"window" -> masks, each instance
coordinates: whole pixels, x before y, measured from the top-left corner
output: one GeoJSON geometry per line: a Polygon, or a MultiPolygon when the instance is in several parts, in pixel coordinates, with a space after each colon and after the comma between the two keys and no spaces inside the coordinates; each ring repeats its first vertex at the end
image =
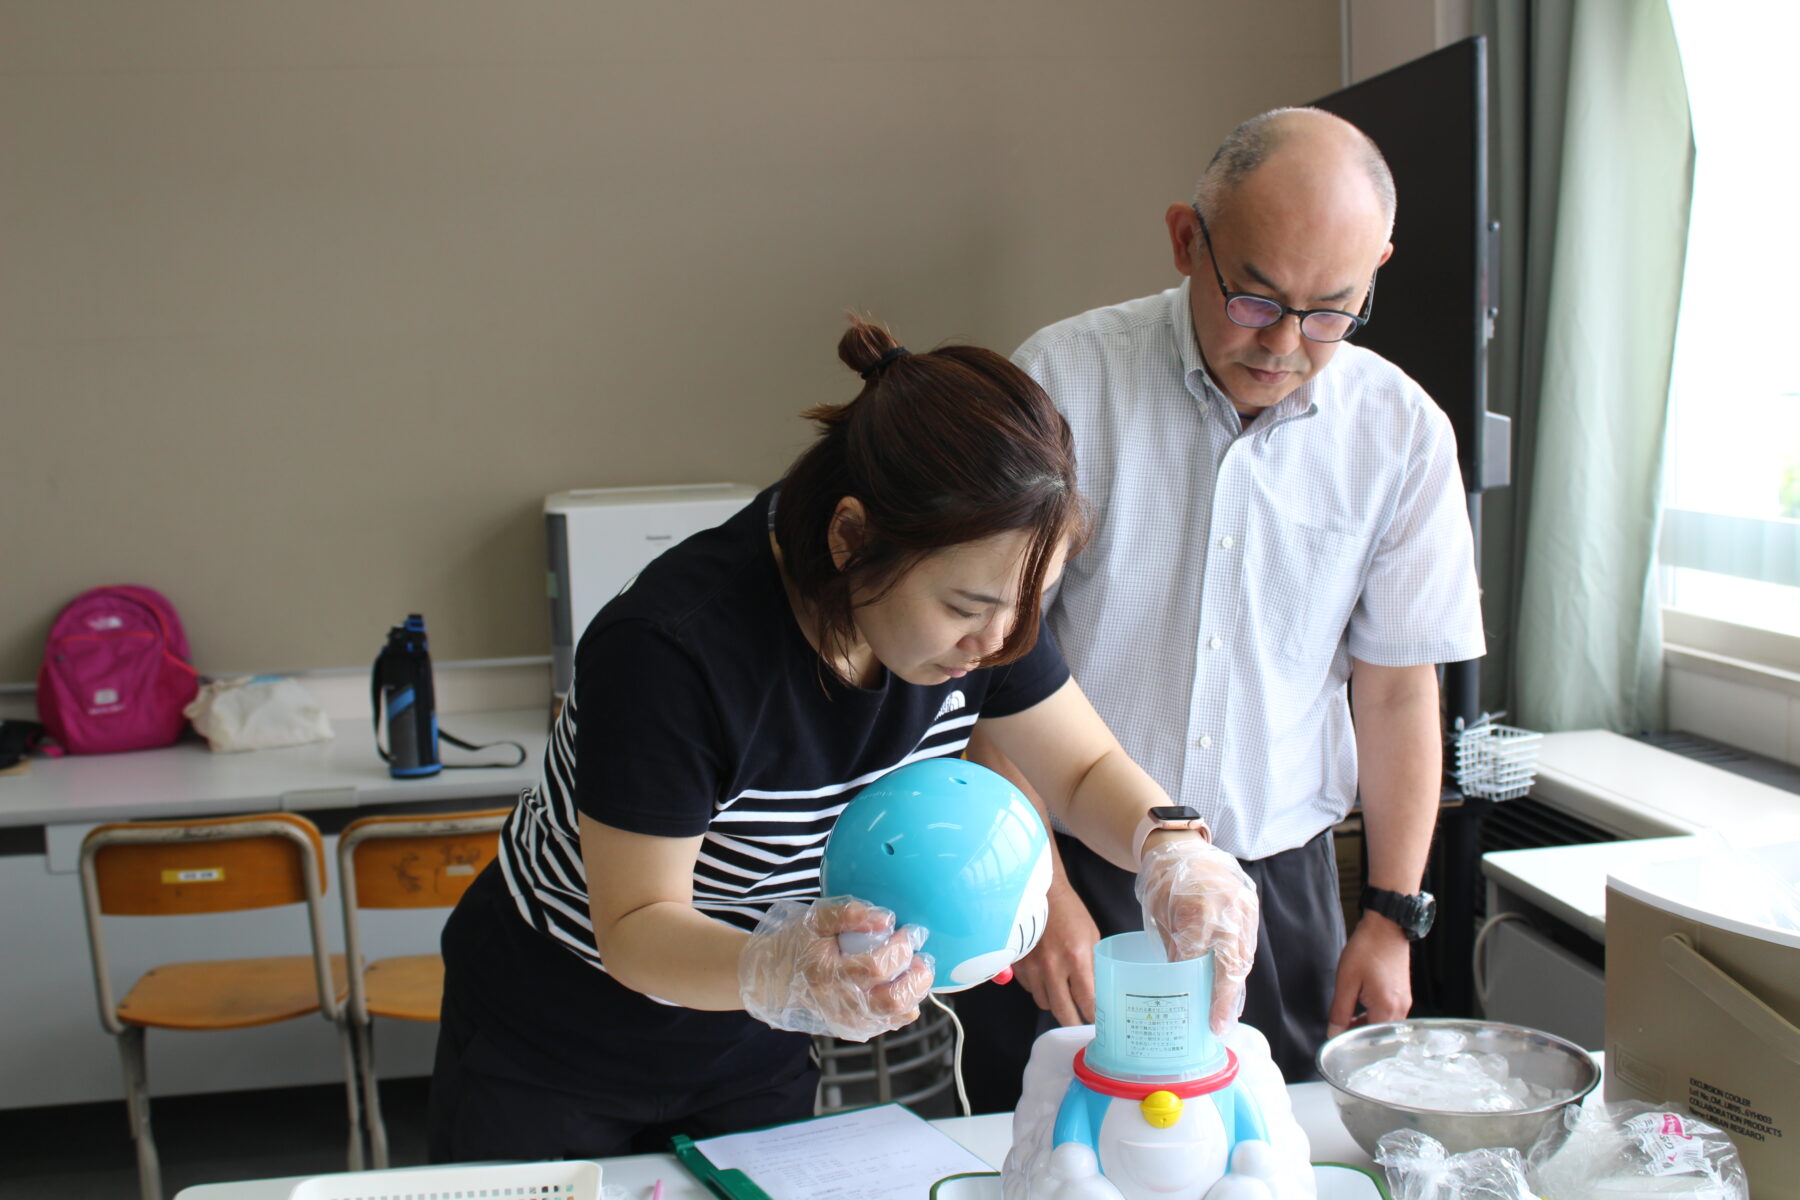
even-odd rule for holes
{"type": "Polygon", "coordinates": [[[1793,48],[1800,43],[1800,4],[1785,0],[1669,0],[1688,90],[1697,155],[1687,261],[1675,353],[1665,476],[1660,582],[1672,640],[1689,641],[1695,630],[1725,624],[1760,631],[1750,641],[1766,646],[1768,631],[1800,639],[1800,297],[1789,291],[1800,281],[1800,241],[1793,210],[1800,191],[1800,162],[1792,151],[1793,48]]]}

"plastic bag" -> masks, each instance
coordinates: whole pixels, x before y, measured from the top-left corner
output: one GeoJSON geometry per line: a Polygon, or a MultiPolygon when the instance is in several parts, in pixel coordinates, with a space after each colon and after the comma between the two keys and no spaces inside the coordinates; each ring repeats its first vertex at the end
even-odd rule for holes
{"type": "Polygon", "coordinates": [[[1722,1130],[1682,1110],[1644,1102],[1626,1101],[1568,1108],[1563,1115],[1569,1131],[1566,1142],[1556,1146],[1562,1131],[1553,1127],[1542,1136],[1530,1155],[1530,1170],[1539,1192],[1552,1200],[1576,1198],[1638,1197],[1647,1194],[1679,1196],[1694,1200],[1749,1200],[1747,1180],[1734,1144],[1722,1130]]]}
{"type": "Polygon", "coordinates": [[[1375,1159],[1384,1169],[1394,1200],[1539,1200],[1539,1193],[1529,1186],[1525,1158],[1514,1148],[1486,1148],[1450,1155],[1439,1141],[1415,1130],[1398,1130],[1379,1138],[1375,1159]]]}
{"type": "Polygon", "coordinates": [[[309,743],[331,739],[334,735],[329,720],[310,694],[294,679],[280,677],[246,677],[207,683],[183,712],[216,753],[228,753],[309,743]]]}

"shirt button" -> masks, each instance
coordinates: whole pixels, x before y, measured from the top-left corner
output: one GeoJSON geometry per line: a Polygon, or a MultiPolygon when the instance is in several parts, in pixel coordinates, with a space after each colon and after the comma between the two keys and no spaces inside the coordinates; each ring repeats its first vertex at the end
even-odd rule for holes
{"type": "Polygon", "coordinates": [[[1220,540],[1219,543],[1222,548],[1229,549],[1235,545],[1235,539],[1230,535],[1223,535],[1220,540]]]}
{"type": "Polygon", "coordinates": [[[1210,649],[1217,650],[1222,646],[1222,638],[1216,635],[1209,638],[1207,644],[1210,649]]]}
{"type": "Polygon", "coordinates": [[[1209,749],[1212,743],[1212,739],[1210,735],[1204,735],[1199,738],[1198,745],[1203,749],[1209,749]]]}

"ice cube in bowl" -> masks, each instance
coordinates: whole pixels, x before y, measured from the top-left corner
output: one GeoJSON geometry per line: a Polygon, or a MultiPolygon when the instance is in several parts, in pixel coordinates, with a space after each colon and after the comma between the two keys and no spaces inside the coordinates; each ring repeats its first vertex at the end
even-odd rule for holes
{"type": "Polygon", "coordinates": [[[1321,1077],[1331,1086],[1341,1119],[1354,1140],[1373,1157],[1380,1137],[1397,1129],[1413,1129],[1435,1138],[1452,1154],[1483,1147],[1512,1147],[1527,1153],[1540,1135],[1567,1136],[1561,1114],[1569,1105],[1581,1103],[1600,1081],[1600,1070],[1586,1051],[1563,1038],[1523,1026],[1474,1019],[1424,1018],[1359,1027],[1332,1038],[1320,1048],[1316,1060],[1321,1077]],[[1387,1084],[1370,1091],[1370,1074],[1351,1080],[1367,1067],[1408,1054],[1413,1059],[1412,1083],[1425,1082],[1419,1091],[1405,1092],[1408,1079],[1388,1079],[1387,1084]],[[1479,1074],[1494,1080],[1501,1059],[1506,1069],[1499,1091],[1510,1089],[1512,1104],[1496,1098],[1494,1089],[1483,1089],[1479,1074]],[[1446,1075],[1460,1071],[1466,1090],[1449,1087],[1431,1090],[1433,1072],[1446,1075]],[[1478,1104],[1488,1097],[1490,1109],[1506,1104],[1506,1111],[1480,1111],[1478,1104]],[[1472,1062],[1452,1064],[1452,1060],[1466,1057],[1472,1062]]]}

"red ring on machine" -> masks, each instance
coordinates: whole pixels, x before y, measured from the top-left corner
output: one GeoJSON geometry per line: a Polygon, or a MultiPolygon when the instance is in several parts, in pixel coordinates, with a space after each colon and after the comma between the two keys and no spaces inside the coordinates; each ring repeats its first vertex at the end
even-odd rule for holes
{"type": "Polygon", "coordinates": [[[1119,1080],[1098,1073],[1086,1064],[1084,1047],[1076,1053],[1073,1062],[1075,1075],[1089,1089],[1099,1094],[1140,1101],[1157,1092],[1167,1092],[1184,1099],[1205,1095],[1221,1090],[1232,1083],[1238,1075],[1239,1063],[1234,1051],[1226,1049],[1226,1061],[1220,1069],[1212,1074],[1188,1081],[1139,1082],[1119,1080]]]}

